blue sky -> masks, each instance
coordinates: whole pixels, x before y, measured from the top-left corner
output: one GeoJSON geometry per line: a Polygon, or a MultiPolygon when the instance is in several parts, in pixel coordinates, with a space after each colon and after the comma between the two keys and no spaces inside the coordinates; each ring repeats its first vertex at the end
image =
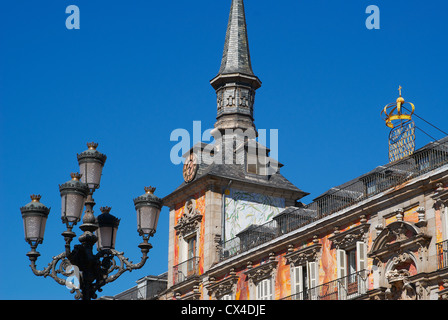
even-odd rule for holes
{"type": "MultiPolygon", "coordinates": [[[[29,194],[42,194],[41,202],[51,208],[44,243],[37,248],[41,255],[36,265],[41,269],[56,255],[64,250],[58,185],[68,180],[71,172],[78,171],[76,154],[85,150],[87,141],[99,142],[98,150],[108,155],[100,188],[94,195],[97,215],[101,206],[111,206],[113,214],[121,219],[116,248],[136,263],[141,256],[132,199],[142,194],[144,186],[157,186],[157,196],[166,196],[182,182],[182,168],[171,163],[170,152],[175,143],[169,140],[171,132],[179,127],[192,131],[194,121],[202,121],[203,130],[213,127],[216,115],[216,95],[209,82],[219,70],[231,0],[149,1],[20,0],[3,2],[0,11],[0,170],[0,194],[2,206],[0,217],[0,239],[2,246],[0,264],[0,299],[73,299],[68,290],[51,279],[34,276],[30,269],[19,208],[29,202],[29,194]],[[65,7],[73,4],[80,8],[81,22],[79,30],[67,30],[65,7]]],[[[403,97],[416,105],[416,114],[448,132],[446,98],[448,82],[446,1],[324,0],[246,0],[245,4],[253,69],[264,85],[257,91],[255,106],[255,122],[258,129],[279,129],[279,159],[284,165],[281,172],[296,186],[312,194],[302,200],[307,203],[328,189],[352,179],[388,161],[388,130],[380,116],[380,109],[397,98],[399,84],[403,87],[403,97]],[[366,7],[373,4],[380,8],[380,30],[369,30],[365,27],[366,7]]],[[[167,270],[168,242],[168,209],[164,207],[148,261],[143,269],[126,274],[105,287],[101,295],[114,295],[135,285],[135,281],[146,275],[157,275],[167,270]]],[[[416,125],[438,140],[444,135],[416,118],[416,125]]],[[[417,148],[432,140],[417,130],[417,148]]]]}

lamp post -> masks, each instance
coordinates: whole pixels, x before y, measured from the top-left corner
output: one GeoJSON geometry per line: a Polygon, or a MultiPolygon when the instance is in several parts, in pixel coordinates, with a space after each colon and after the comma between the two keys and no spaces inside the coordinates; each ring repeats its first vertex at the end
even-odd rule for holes
{"type": "Polygon", "coordinates": [[[36,276],[49,276],[57,282],[70,288],[72,293],[76,292],[75,299],[91,300],[97,298],[96,292],[101,292],[103,286],[115,280],[125,272],[142,268],[148,258],[148,252],[152,247],[148,240],[155,234],[162,205],[162,200],[154,195],[155,187],[145,187],[145,194],[134,199],[138,225],[137,231],[144,241],[137,246],[141,249],[142,257],[140,263],[134,264],[125,257],[122,252],[115,250],[115,241],[120,219],[110,214],[111,207],[100,207],[101,213],[98,217],[93,216],[95,203],[93,196],[94,192],[99,189],[102,170],[107,157],[96,150],[98,143],[87,143],[88,149],[77,156],[80,169],[80,173],[71,173],[71,180],[59,186],[61,198],[61,216],[62,222],[68,229],[62,233],[65,243],[65,250],[57,256],[42,270],[36,269],[36,261],[40,255],[37,249],[38,245],[43,243],[46,222],[50,209],[40,202],[41,195],[31,195],[31,202],[20,208],[24,225],[25,239],[32,249],[27,254],[31,263],[30,267],[36,276]],[[82,224],[78,227],[84,232],[78,237],[80,243],[71,248],[71,242],[76,235],[72,228],[81,220],[82,208],[85,208],[82,224]],[[67,280],[74,277],[78,280],[75,284],[67,280]],[[93,248],[96,243],[97,253],[93,253],[93,248]]]}

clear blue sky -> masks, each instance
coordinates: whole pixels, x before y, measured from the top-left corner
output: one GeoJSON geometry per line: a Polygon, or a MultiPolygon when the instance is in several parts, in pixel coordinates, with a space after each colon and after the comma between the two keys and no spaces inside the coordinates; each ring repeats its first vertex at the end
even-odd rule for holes
{"type": "MultiPolygon", "coordinates": [[[[56,255],[64,250],[58,186],[68,180],[70,172],[79,171],[75,155],[85,150],[87,141],[99,142],[98,150],[108,155],[100,188],[95,195],[97,214],[100,206],[111,206],[113,214],[121,219],[116,248],[137,263],[141,256],[132,199],[144,193],[143,186],[157,186],[156,194],[162,197],[168,194],[182,182],[182,168],[170,163],[170,133],[179,127],[192,131],[193,121],[201,119],[203,129],[212,128],[216,115],[216,95],[209,82],[219,70],[231,0],[163,1],[146,1],[23,0],[2,2],[0,9],[0,118],[1,168],[0,193],[2,207],[0,218],[0,299],[73,299],[68,290],[51,279],[34,276],[30,269],[19,208],[29,202],[29,194],[40,193],[44,204],[51,207],[44,242],[37,250],[42,254],[36,265],[41,269],[56,255]],[[67,30],[65,7],[76,4],[81,12],[80,30],[67,30]]],[[[258,129],[279,129],[279,159],[284,165],[282,172],[292,183],[312,194],[302,200],[307,203],[326,190],[356,177],[388,161],[388,130],[380,116],[381,107],[397,98],[399,84],[403,87],[403,97],[415,104],[418,115],[447,131],[448,36],[447,1],[387,0],[287,0],[281,1],[245,0],[253,70],[263,83],[256,96],[255,122],[258,129]],[[373,4],[380,8],[380,30],[369,30],[365,27],[366,7],[373,4]]],[[[146,275],[157,275],[167,270],[168,242],[168,209],[164,207],[148,261],[143,269],[126,274],[112,284],[107,285],[101,295],[114,295],[135,285],[135,281],[146,275]]],[[[442,134],[416,118],[416,125],[438,139],[442,134]]],[[[432,140],[417,130],[417,147],[432,140]]]]}

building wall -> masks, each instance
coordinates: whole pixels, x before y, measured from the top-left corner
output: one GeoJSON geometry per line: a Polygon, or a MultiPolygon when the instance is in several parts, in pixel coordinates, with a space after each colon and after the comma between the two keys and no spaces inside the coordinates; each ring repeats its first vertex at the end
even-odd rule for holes
{"type": "MultiPolygon", "coordinates": [[[[448,180],[448,172],[443,172],[437,177],[429,175],[354,206],[344,209],[325,219],[319,220],[314,224],[297,230],[286,237],[264,244],[251,251],[224,261],[218,261],[216,236],[220,233],[222,190],[207,189],[196,193],[192,196],[196,201],[196,208],[203,216],[200,226],[199,249],[200,264],[199,271],[200,279],[195,288],[191,288],[176,297],[180,299],[191,298],[192,289],[196,292],[195,298],[204,299],[215,299],[221,297],[214,284],[225,283],[226,280],[235,279],[230,292],[233,299],[240,300],[256,299],[256,282],[249,271],[267,266],[274,262],[274,268],[268,269],[268,276],[272,279],[273,299],[282,299],[294,294],[294,278],[291,271],[294,263],[290,256],[295,252],[304,252],[317,246],[317,253],[307,260],[317,262],[318,287],[338,279],[338,263],[337,252],[351,236],[355,235],[356,241],[365,243],[366,249],[367,289],[369,294],[362,297],[372,299],[437,299],[447,285],[448,271],[438,270],[436,244],[448,238],[444,229],[446,205],[437,206],[435,198],[436,192],[435,181],[448,180]],[[401,295],[390,290],[395,288],[386,277],[392,270],[404,270],[408,273],[405,282],[395,282],[402,284],[408,282],[413,285],[409,292],[399,287],[405,293],[401,295]],[[401,221],[407,226],[400,238],[391,235],[398,230],[401,221]],[[379,239],[384,242],[379,246],[379,239]]],[[[173,226],[177,223],[185,211],[185,201],[177,203],[173,211],[173,226]]],[[[179,263],[179,237],[173,233],[173,264],[179,263]]],[[[238,215],[251,214],[254,207],[234,205],[238,215]]],[[[439,184],[438,193],[448,191],[448,183],[444,182],[442,189],[439,184]]],[[[227,194],[232,201],[247,198],[235,196],[234,192],[227,194]]],[[[265,215],[262,219],[271,219],[265,215]]]]}

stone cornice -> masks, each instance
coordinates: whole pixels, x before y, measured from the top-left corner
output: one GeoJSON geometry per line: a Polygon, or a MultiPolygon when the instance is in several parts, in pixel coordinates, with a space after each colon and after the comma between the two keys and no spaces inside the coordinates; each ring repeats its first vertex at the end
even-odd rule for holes
{"type": "Polygon", "coordinates": [[[288,249],[288,253],[285,256],[287,263],[292,264],[295,266],[303,265],[307,262],[312,262],[316,260],[317,256],[321,249],[322,245],[319,243],[313,243],[313,244],[304,248],[299,249],[295,251],[291,248],[288,249]]]}
{"type": "Polygon", "coordinates": [[[269,261],[260,265],[256,267],[252,267],[251,263],[249,261],[248,267],[248,271],[247,269],[244,273],[247,277],[247,278],[255,283],[255,284],[262,280],[271,276],[274,269],[277,267],[278,261],[275,260],[275,257],[272,253],[269,258],[269,261]]]}
{"type": "Polygon", "coordinates": [[[238,278],[239,278],[236,274],[236,272],[232,269],[229,277],[216,281],[213,277],[211,278],[209,283],[206,287],[209,293],[209,295],[214,294],[216,299],[217,298],[221,297],[224,295],[232,292],[235,284],[238,282],[238,278]]]}
{"type": "Polygon", "coordinates": [[[329,240],[333,242],[334,246],[339,249],[346,249],[355,246],[357,241],[364,241],[370,227],[370,223],[362,223],[357,226],[343,232],[335,231],[333,235],[329,237],[329,240]]]}

